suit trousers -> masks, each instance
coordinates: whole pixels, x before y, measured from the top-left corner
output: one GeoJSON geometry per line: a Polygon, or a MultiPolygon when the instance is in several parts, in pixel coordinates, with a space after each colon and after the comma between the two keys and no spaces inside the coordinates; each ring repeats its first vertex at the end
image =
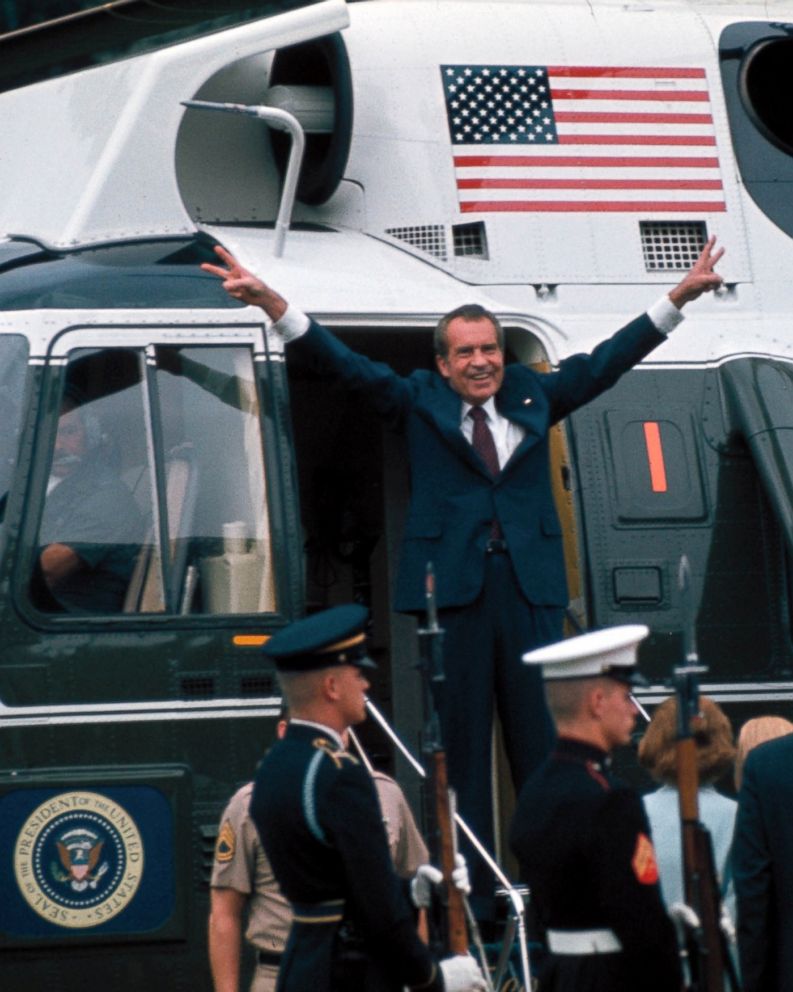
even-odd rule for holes
{"type": "MultiPolygon", "coordinates": [[[[529,774],[543,761],[551,749],[556,734],[547,707],[540,669],[522,663],[522,655],[529,650],[562,639],[563,608],[531,605],[521,593],[508,553],[488,554],[485,563],[483,588],[475,601],[465,607],[441,610],[438,619],[444,630],[444,682],[436,696],[447,760],[449,782],[457,794],[459,812],[490,853],[494,852],[494,839],[491,752],[494,701],[501,722],[506,753],[516,794],[529,774]]],[[[464,845],[472,881],[474,910],[481,919],[493,918],[495,878],[478,856],[464,845]]]]}

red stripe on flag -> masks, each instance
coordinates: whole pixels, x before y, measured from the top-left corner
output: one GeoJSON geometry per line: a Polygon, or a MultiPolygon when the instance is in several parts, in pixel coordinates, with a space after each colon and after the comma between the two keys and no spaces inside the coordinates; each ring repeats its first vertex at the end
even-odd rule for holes
{"type": "Polygon", "coordinates": [[[705,78],[705,71],[701,68],[641,67],[625,67],[547,66],[547,75],[570,78],[592,78],[599,77],[603,78],[664,79],[700,79],[705,78]]]}
{"type": "Polygon", "coordinates": [[[570,134],[558,134],[558,145],[634,145],[657,146],[716,146],[716,141],[714,136],[696,135],[661,136],[657,135],[612,135],[608,134],[596,135],[570,134]]]}
{"type": "Polygon", "coordinates": [[[635,201],[613,202],[589,201],[493,201],[471,202],[465,201],[460,204],[461,213],[520,212],[606,212],[707,213],[726,212],[726,205],[722,202],[670,201],[635,201]]]}
{"type": "Polygon", "coordinates": [[[660,434],[660,427],[658,422],[644,422],[644,432],[647,455],[650,473],[651,488],[653,492],[663,493],[668,491],[665,463],[660,434]]]}
{"type": "Polygon", "coordinates": [[[588,111],[569,111],[561,110],[555,112],[556,123],[619,123],[673,124],[712,125],[713,121],[710,114],[651,113],[604,112],[588,111]]]}
{"type": "Polygon", "coordinates": [[[551,96],[554,101],[567,99],[576,100],[584,100],[589,99],[609,101],[614,100],[675,102],[709,102],[708,92],[695,90],[666,91],[626,90],[586,90],[563,89],[551,86],[551,96]]]}
{"type": "Polygon", "coordinates": [[[488,178],[484,179],[458,179],[458,188],[463,189],[673,189],[722,190],[722,183],[718,180],[645,180],[593,179],[589,180],[579,179],[525,179],[488,178]]]}
{"type": "Polygon", "coordinates": [[[607,168],[615,167],[662,168],[718,168],[718,158],[674,157],[581,156],[572,155],[568,156],[539,155],[535,156],[517,155],[500,156],[486,155],[474,155],[470,156],[454,156],[455,167],[572,167],[577,168],[584,167],[607,168]]]}

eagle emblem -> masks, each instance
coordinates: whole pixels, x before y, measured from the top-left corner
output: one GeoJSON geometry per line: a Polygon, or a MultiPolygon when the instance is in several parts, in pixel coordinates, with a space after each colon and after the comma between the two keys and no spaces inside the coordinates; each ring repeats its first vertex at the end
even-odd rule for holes
{"type": "Polygon", "coordinates": [[[77,828],[66,832],[55,841],[61,866],[53,862],[52,875],[57,881],[68,884],[75,892],[81,892],[90,887],[95,889],[99,881],[109,867],[107,862],[100,862],[104,842],[99,835],[85,828],[77,828]]]}

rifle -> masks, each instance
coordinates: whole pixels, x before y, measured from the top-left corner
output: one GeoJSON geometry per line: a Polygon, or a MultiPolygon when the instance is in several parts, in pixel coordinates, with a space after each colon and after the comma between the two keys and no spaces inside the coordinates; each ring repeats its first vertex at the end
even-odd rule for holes
{"type": "Polygon", "coordinates": [[[678,579],[683,615],[684,663],[675,669],[673,681],[677,699],[677,776],[681,829],[685,901],[694,914],[685,927],[685,947],[682,951],[687,967],[687,985],[690,992],[724,992],[726,976],[733,990],[739,990],[736,972],[721,925],[721,900],[710,834],[699,818],[698,796],[699,782],[696,742],[696,726],[701,717],[699,713],[699,675],[708,669],[700,664],[696,646],[694,620],[690,607],[690,570],[687,557],[683,555],[680,561],[678,579]]]}
{"type": "MultiPolygon", "coordinates": [[[[476,920],[467,909],[469,925],[489,991],[499,989],[504,992],[511,979],[502,986],[502,980],[507,973],[510,951],[516,941],[520,959],[523,989],[528,990],[532,988],[532,983],[526,933],[524,896],[528,895],[528,891],[514,886],[459,813],[454,814],[455,823],[462,831],[474,849],[486,864],[502,887],[496,892],[507,897],[510,910],[505,939],[502,943],[502,950],[492,978],[489,974],[486,952],[477,931],[476,920]]],[[[424,768],[407,747],[372,701],[367,699],[367,710],[419,777],[426,783],[427,776],[424,768]]]]}
{"type": "Polygon", "coordinates": [[[452,873],[455,867],[456,841],[454,792],[448,788],[445,751],[442,743],[438,713],[434,704],[433,687],[439,687],[444,680],[442,652],[443,631],[438,624],[433,563],[427,563],[425,594],[427,619],[425,627],[418,630],[420,642],[420,660],[418,666],[422,674],[422,689],[424,709],[424,730],[422,736],[422,750],[426,757],[428,793],[426,806],[433,826],[429,833],[432,861],[440,866],[444,879],[445,925],[441,927],[444,950],[452,954],[465,954],[468,950],[468,940],[464,896],[452,883],[452,873]]]}

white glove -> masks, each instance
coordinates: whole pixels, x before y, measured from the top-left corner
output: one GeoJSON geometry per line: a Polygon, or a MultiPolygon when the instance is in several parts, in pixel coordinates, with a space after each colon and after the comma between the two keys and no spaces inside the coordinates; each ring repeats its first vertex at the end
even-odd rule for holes
{"type": "Polygon", "coordinates": [[[686,904],[682,902],[675,902],[668,907],[668,914],[677,925],[682,925],[696,930],[700,925],[699,918],[694,910],[686,904]]]}
{"type": "Polygon", "coordinates": [[[737,933],[735,924],[726,906],[722,904],[721,911],[721,916],[720,923],[721,929],[725,937],[729,944],[735,945],[737,941],[737,933]]]}
{"type": "Polygon", "coordinates": [[[440,961],[440,967],[443,977],[445,992],[486,992],[487,986],[484,977],[478,964],[471,955],[457,955],[440,961]]]}
{"type": "Polygon", "coordinates": [[[462,854],[458,853],[455,856],[455,868],[452,872],[452,882],[457,889],[467,896],[471,893],[471,888],[468,870],[466,860],[462,854]]]}
{"type": "MultiPolygon", "coordinates": [[[[430,864],[420,865],[410,885],[411,898],[416,908],[427,908],[431,905],[432,886],[440,884],[443,880],[442,872],[430,864]]],[[[455,857],[455,868],[452,873],[452,884],[465,895],[470,894],[471,889],[467,865],[463,855],[457,853],[455,857]]]]}
{"type": "Polygon", "coordinates": [[[429,864],[420,865],[410,884],[411,899],[417,908],[428,908],[431,904],[432,887],[442,882],[443,876],[440,870],[429,864]]]}

